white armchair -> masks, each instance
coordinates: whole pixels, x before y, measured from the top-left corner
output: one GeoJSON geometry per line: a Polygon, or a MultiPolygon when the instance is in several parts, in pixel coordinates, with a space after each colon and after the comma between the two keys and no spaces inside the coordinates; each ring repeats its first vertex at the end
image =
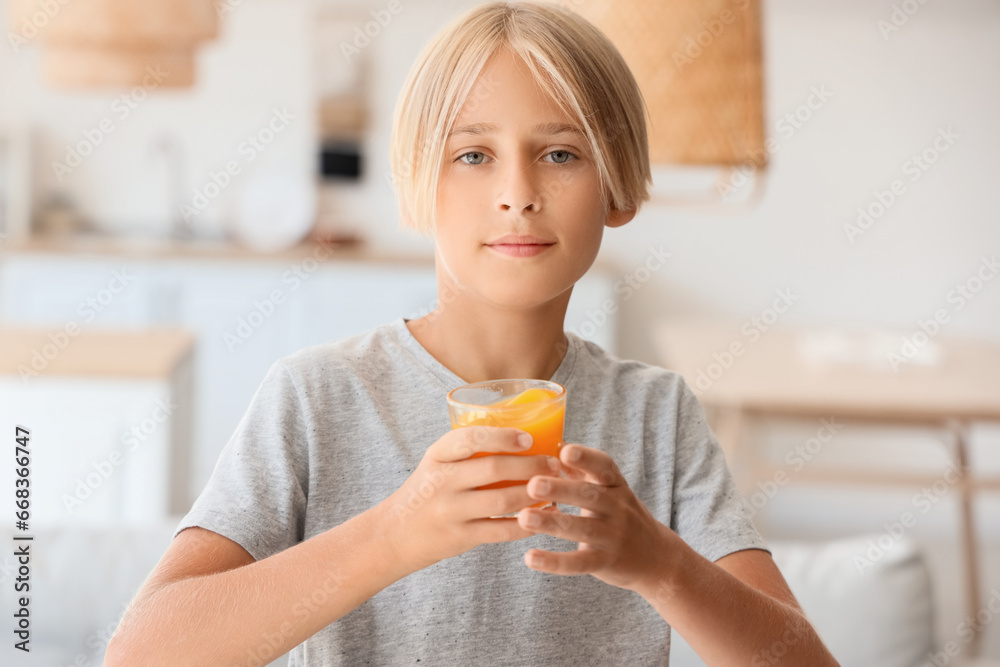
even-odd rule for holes
{"type": "MultiPolygon", "coordinates": [[[[929,656],[942,649],[935,647],[935,614],[931,575],[918,546],[908,538],[900,538],[882,556],[870,548],[880,535],[864,535],[834,541],[814,542],[771,541],[774,559],[800,604],[831,652],[844,667],[921,667],[932,663],[929,656]]],[[[677,632],[672,634],[671,667],[693,667],[706,665],[677,632]]],[[[948,657],[950,667],[971,667],[971,663],[948,657]]]]}

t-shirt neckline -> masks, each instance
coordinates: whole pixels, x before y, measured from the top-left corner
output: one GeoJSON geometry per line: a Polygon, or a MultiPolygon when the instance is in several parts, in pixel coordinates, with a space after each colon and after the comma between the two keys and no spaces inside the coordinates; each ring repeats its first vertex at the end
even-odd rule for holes
{"type": "MultiPolygon", "coordinates": [[[[401,344],[415,356],[435,377],[444,387],[448,391],[466,384],[464,380],[451,371],[425,349],[421,343],[415,338],[406,325],[408,318],[401,316],[392,323],[392,328],[401,344]]],[[[564,332],[567,338],[568,344],[567,350],[559,366],[548,380],[560,384],[565,387],[572,376],[576,361],[578,348],[580,342],[577,336],[571,332],[564,332]]]]}

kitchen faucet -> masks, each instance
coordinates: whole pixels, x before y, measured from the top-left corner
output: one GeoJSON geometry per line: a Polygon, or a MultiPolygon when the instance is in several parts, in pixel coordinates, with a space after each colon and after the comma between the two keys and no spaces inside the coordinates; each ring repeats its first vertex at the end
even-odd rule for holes
{"type": "Polygon", "coordinates": [[[167,237],[178,240],[191,240],[196,237],[189,221],[184,219],[181,213],[182,199],[183,167],[183,158],[180,142],[172,131],[164,131],[153,137],[151,144],[151,150],[158,154],[163,154],[167,161],[168,167],[168,191],[170,203],[170,230],[167,237]]]}

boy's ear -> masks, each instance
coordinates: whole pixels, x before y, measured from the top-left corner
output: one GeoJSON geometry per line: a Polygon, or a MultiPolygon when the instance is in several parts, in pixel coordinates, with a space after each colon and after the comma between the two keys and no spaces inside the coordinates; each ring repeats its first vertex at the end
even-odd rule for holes
{"type": "Polygon", "coordinates": [[[621,210],[617,209],[611,209],[606,222],[606,226],[613,228],[619,227],[624,225],[633,219],[637,212],[637,208],[633,207],[628,209],[621,210]]]}

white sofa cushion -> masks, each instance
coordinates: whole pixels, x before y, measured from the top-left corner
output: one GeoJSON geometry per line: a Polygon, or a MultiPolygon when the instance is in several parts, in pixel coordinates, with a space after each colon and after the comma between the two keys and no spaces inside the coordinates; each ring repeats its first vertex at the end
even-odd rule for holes
{"type": "MultiPolygon", "coordinates": [[[[933,598],[929,571],[916,543],[905,537],[891,541],[885,533],[814,543],[806,542],[770,541],[774,560],[800,604],[827,646],[843,667],[914,667],[922,664],[933,649],[934,625],[933,598]]],[[[671,666],[690,667],[705,665],[678,633],[672,635],[671,666]]]]}
{"type": "MultiPolygon", "coordinates": [[[[181,518],[177,515],[149,525],[108,527],[81,525],[40,527],[29,532],[35,538],[30,543],[30,581],[31,653],[17,657],[25,667],[81,664],[98,665],[102,663],[107,642],[121,617],[125,608],[165,551],[181,518]]],[[[8,580],[0,588],[0,602],[4,609],[14,609],[17,594],[8,580]]],[[[3,561],[3,566],[16,576],[17,564],[12,559],[3,561]]],[[[10,529],[2,531],[4,544],[14,544],[10,529]]]]}

